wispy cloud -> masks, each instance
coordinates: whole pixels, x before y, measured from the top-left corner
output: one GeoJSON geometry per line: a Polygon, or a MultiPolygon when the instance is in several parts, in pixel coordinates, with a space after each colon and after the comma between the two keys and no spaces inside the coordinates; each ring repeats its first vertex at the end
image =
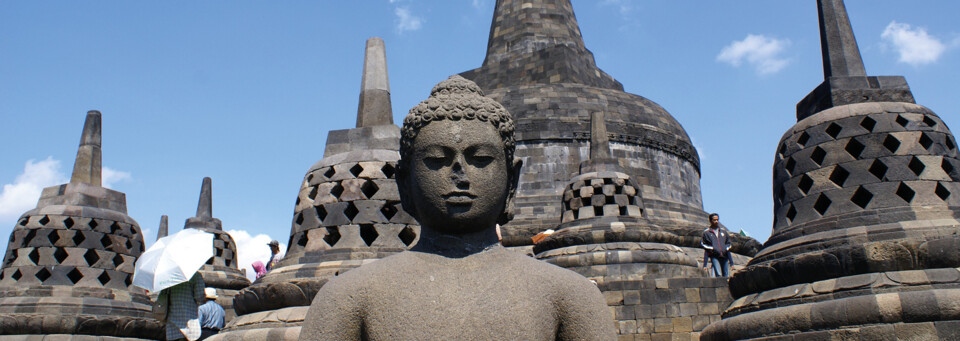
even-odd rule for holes
{"type": "Polygon", "coordinates": [[[912,28],[909,24],[899,23],[892,21],[884,30],[881,35],[882,39],[893,46],[899,54],[899,62],[910,64],[916,66],[936,62],[948,47],[937,38],[929,35],[923,27],[912,28]]]}
{"type": "Polygon", "coordinates": [[[423,20],[419,17],[411,13],[408,7],[397,7],[394,12],[397,18],[396,23],[397,21],[396,30],[401,34],[406,31],[415,31],[421,28],[423,20]]]}
{"type": "MultiPolygon", "coordinates": [[[[257,260],[266,263],[270,256],[270,250],[267,245],[273,238],[265,234],[259,234],[252,236],[248,231],[232,229],[227,231],[234,240],[237,247],[237,255],[238,265],[240,269],[245,269],[246,277],[252,281],[255,280],[255,272],[252,267],[252,263],[257,260]]],[[[288,245],[281,243],[280,246],[281,254],[277,257],[282,257],[288,245]]]]}
{"type": "Polygon", "coordinates": [[[748,34],[746,38],[739,41],[735,41],[723,48],[716,57],[717,61],[727,63],[735,67],[739,67],[744,61],[754,67],[759,75],[766,75],[773,74],[778,72],[788,65],[789,60],[780,56],[790,44],[789,39],[777,39],[768,37],[761,35],[748,34]]]}
{"type": "Polygon", "coordinates": [[[102,186],[108,188],[112,189],[114,184],[121,182],[126,182],[132,180],[132,176],[129,172],[119,171],[106,167],[102,167],[102,186]]]}
{"type": "Polygon", "coordinates": [[[626,15],[630,13],[633,9],[632,2],[625,0],[604,0],[599,4],[602,6],[612,6],[617,7],[621,15],[626,15]]]}
{"type": "Polygon", "coordinates": [[[60,161],[50,157],[36,163],[33,159],[26,161],[23,172],[17,176],[13,183],[4,184],[0,196],[0,223],[7,225],[12,225],[12,221],[16,219],[25,212],[35,207],[43,188],[66,182],[66,178],[60,171],[60,161]]]}

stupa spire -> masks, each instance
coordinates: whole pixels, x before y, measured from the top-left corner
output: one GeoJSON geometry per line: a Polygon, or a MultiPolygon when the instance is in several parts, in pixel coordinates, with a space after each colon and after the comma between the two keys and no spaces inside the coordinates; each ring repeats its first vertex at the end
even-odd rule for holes
{"type": "Polygon", "coordinates": [[[570,0],[497,0],[495,8],[488,43],[486,59],[484,63],[497,62],[512,55],[528,53],[550,47],[557,46],[568,46],[577,49],[586,49],[572,7],[570,0]],[[536,19],[528,14],[535,14],[536,19]]]}
{"type": "Polygon", "coordinates": [[[199,198],[196,216],[186,219],[185,228],[209,228],[218,230],[222,230],[222,222],[218,219],[212,217],[212,181],[210,177],[204,177],[202,183],[201,192],[199,198]]]}
{"type": "Polygon", "coordinates": [[[840,77],[851,76],[866,76],[865,69],[843,0],[818,0],[818,11],[824,74],[825,79],[834,76],[840,77]]]}
{"type": "Polygon", "coordinates": [[[361,88],[357,118],[357,128],[379,125],[393,125],[392,109],[384,41],[380,38],[374,37],[367,40],[366,45],[361,88]]]}
{"type": "Polygon", "coordinates": [[[596,111],[591,114],[591,132],[590,155],[590,159],[606,159],[610,158],[610,154],[609,137],[607,133],[605,118],[605,113],[602,111],[596,111]]]}
{"type": "Polygon", "coordinates": [[[101,112],[92,110],[87,113],[70,183],[84,183],[97,186],[102,186],[101,143],[101,112]]]}
{"type": "Polygon", "coordinates": [[[168,234],[168,216],[166,215],[162,215],[161,218],[156,239],[159,240],[159,239],[167,236],[168,234]]]}

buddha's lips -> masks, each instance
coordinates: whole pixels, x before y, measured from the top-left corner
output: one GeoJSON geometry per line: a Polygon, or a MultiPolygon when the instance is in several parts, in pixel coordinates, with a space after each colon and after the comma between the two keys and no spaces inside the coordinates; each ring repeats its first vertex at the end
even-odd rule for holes
{"type": "Polygon", "coordinates": [[[443,197],[447,202],[456,204],[457,203],[464,203],[464,204],[472,202],[477,197],[474,193],[467,192],[456,191],[443,195],[443,197]]]}

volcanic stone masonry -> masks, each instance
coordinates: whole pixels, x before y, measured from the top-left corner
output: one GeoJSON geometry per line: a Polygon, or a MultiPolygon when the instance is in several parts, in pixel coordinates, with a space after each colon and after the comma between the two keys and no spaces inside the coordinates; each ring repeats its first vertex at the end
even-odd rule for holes
{"type": "Polygon", "coordinates": [[[36,208],[23,214],[11,234],[0,277],[0,340],[22,340],[52,337],[61,340],[133,340],[160,339],[163,325],[153,317],[153,306],[145,291],[131,286],[135,262],[144,250],[143,238],[138,223],[127,215],[125,194],[101,186],[101,112],[91,110],[87,114],[70,183],[44,188],[36,208]]]}
{"type": "Polygon", "coordinates": [[[825,81],[797,105],[797,124],[785,133],[778,146],[774,165],[773,184],[775,222],[773,234],[753,260],[730,279],[730,289],[737,299],[723,314],[723,320],[710,326],[703,334],[705,340],[776,339],[850,339],[873,340],[916,339],[960,340],[960,243],[958,214],[960,170],[956,142],[946,124],[929,109],[916,104],[903,76],[867,77],[842,0],[818,0],[825,81]]]}
{"type": "Polygon", "coordinates": [[[223,230],[221,220],[212,216],[212,180],[208,177],[203,178],[196,216],[186,220],[184,228],[191,228],[200,230],[214,235],[213,243],[214,255],[198,270],[206,286],[216,288],[218,295],[217,303],[225,309],[225,321],[229,324],[236,316],[233,299],[239,290],[249,286],[250,282],[239,269],[236,244],[230,235],[223,230]]]}
{"type": "Polygon", "coordinates": [[[399,127],[393,124],[384,43],[379,37],[367,40],[357,124],[357,128],[329,131],[323,158],[308,169],[296,201],[289,243],[285,256],[269,273],[238,294],[234,301],[235,309],[240,316],[224,328],[223,332],[210,340],[258,339],[263,340],[297,340],[302,321],[318,289],[332,277],[348,270],[409,248],[419,238],[419,225],[402,209],[395,179],[396,163],[399,158],[399,127]]]}

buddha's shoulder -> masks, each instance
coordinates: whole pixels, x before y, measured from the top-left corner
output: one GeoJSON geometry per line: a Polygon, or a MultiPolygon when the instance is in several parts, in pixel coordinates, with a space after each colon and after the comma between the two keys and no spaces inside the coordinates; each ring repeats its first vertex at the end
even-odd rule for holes
{"type": "Polygon", "coordinates": [[[521,272],[537,280],[544,280],[550,283],[564,284],[569,283],[592,284],[588,279],[573,271],[516,252],[508,251],[510,255],[505,256],[510,259],[511,267],[509,267],[515,271],[521,272]]]}

